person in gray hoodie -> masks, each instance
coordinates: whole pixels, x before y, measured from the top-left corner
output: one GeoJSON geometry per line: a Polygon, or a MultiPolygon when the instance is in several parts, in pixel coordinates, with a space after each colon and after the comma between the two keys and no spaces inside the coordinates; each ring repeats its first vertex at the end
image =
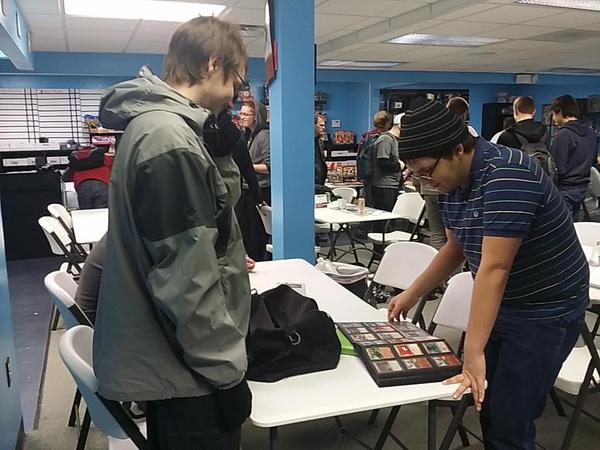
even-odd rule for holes
{"type": "MultiPolygon", "coordinates": [[[[253,100],[242,103],[240,112],[241,122],[247,142],[248,149],[258,181],[263,201],[270,205],[271,201],[270,180],[270,137],[266,107],[260,102],[253,100]]],[[[256,261],[262,261],[266,259],[266,247],[269,237],[265,230],[259,214],[256,208],[257,204],[256,197],[249,188],[248,184],[244,181],[240,199],[236,207],[236,214],[241,230],[247,254],[256,261]]]]}
{"type": "Polygon", "coordinates": [[[241,235],[233,210],[240,193],[239,171],[231,156],[231,145],[239,140],[239,130],[230,122],[217,122],[215,116],[230,107],[244,83],[247,55],[239,33],[232,25],[212,17],[197,17],[181,25],[173,34],[165,61],[163,81],[143,67],[138,78],[115,85],[104,93],[100,107],[100,119],[104,126],[124,131],[113,165],[109,193],[109,224],[106,250],[94,331],[93,360],[99,395],[110,400],[147,402],[147,435],[153,449],[196,449],[239,450],[241,436],[241,425],[250,414],[251,394],[245,379],[247,360],[245,341],[250,315],[250,289],[241,235]],[[218,134],[211,147],[205,144],[205,134],[218,134]]]}

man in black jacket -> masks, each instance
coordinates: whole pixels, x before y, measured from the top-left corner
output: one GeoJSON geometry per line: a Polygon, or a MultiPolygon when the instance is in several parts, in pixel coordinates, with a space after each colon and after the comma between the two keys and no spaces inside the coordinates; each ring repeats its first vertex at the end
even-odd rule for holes
{"type": "Polygon", "coordinates": [[[327,167],[324,154],[323,136],[325,133],[325,118],[322,114],[316,113],[314,117],[315,145],[315,185],[324,185],[327,177],[327,167]]]}
{"type": "Polygon", "coordinates": [[[596,160],[597,152],[597,146],[596,137],[588,122],[583,119],[579,118],[579,112],[576,100],[570,95],[556,97],[551,106],[554,122],[561,128],[553,139],[550,149],[558,170],[558,188],[572,213],[574,221],[585,197],[590,175],[590,171],[596,160]]]}
{"type": "Polygon", "coordinates": [[[531,96],[520,96],[513,102],[513,115],[515,124],[504,131],[498,139],[497,144],[520,150],[522,146],[519,136],[531,143],[543,142],[547,145],[548,135],[545,125],[534,120],[534,116],[536,111],[536,106],[531,96]]]}

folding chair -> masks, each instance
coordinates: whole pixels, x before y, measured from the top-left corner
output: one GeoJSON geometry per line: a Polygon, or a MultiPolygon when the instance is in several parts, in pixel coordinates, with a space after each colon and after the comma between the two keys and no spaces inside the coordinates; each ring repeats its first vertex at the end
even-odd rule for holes
{"type": "MultiPolygon", "coordinates": [[[[600,205],[599,198],[600,200],[600,172],[593,166],[590,171],[590,182],[588,186],[588,192],[594,200],[597,206],[593,209],[597,209],[600,205]]],[[[583,206],[585,221],[591,221],[591,216],[586,204],[584,200],[582,206],[583,206]]]]}
{"type": "Polygon", "coordinates": [[[93,329],[83,325],[78,325],[66,331],[59,342],[59,353],[64,363],[74,379],[87,405],[81,433],[77,445],[77,450],[84,450],[90,425],[92,421],[98,429],[108,436],[108,450],[128,450],[132,449],[151,450],[145,435],[145,421],[138,425],[134,422],[120,403],[102,398],[97,392],[97,382],[92,365],[92,351],[93,329]]]}
{"type": "MultiPolygon", "coordinates": [[[[419,227],[423,225],[424,221],[425,207],[425,201],[418,192],[412,192],[399,195],[392,210],[392,213],[400,215],[402,219],[408,220],[413,225],[410,233],[398,230],[389,232],[383,233],[367,233],[367,240],[375,245],[383,245],[397,242],[412,241],[418,237],[418,233],[419,227]]],[[[375,252],[368,265],[370,268],[375,258],[375,252]]],[[[385,226],[389,228],[389,221],[385,226]]]]}
{"type": "Polygon", "coordinates": [[[61,204],[57,203],[47,205],[47,209],[51,216],[58,220],[61,225],[65,230],[69,236],[74,245],[81,254],[87,254],[87,251],[81,244],[77,243],[75,237],[73,229],[73,224],[71,216],[68,210],[61,204]]]}
{"type": "Polygon", "coordinates": [[[87,254],[82,254],[77,248],[71,238],[57,219],[49,216],[45,216],[38,219],[38,223],[42,229],[47,239],[53,254],[63,256],[68,264],[67,271],[75,275],[80,275],[83,263],[87,254]]]}
{"type": "MultiPolygon", "coordinates": [[[[582,246],[587,246],[591,247],[595,246],[598,241],[600,241],[600,223],[596,222],[576,222],[574,225],[578,239],[582,246]]],[[[590,299],[594,302],[600,302],[600,290],[592,288],[590,288],[589,293],[590,299]]],[[[600,317],[599,317],[594,326],[592,334],[596,336],[600,323],[600,317]]]]}
{"type": "MultiPolygon", "coordinates": [[[[270,236],[272,236],[272,208],[266,204],[262,206],[257,206],[258,212],[263,224],[266,233],[270,236]]],[[[268,253],[273,253],[273,243],[269,243],[265,245],[268,253]]],[[[320,247],[315,246],[315,255],[318,255],[320,251],[320,247]]]]}
{"type": "Polygon", "coordinates": [[[356,190],[356,189],[348,187],[338,187],[340,188],[335,188],[331,191],[336,197],[340,197],[344,199],[347,203],[351,203],[354,198],[357,198],[358,194],[356,190]]]}
{"type": "MultiPolygon", "coordinates": [[[[365,297],[365,301],[376,307],[378,302],[376,296],[377,292],[387,286],[400,290],[406,290],[422,272],[426,269],[437,254],[437,250],[426,244],[415,242],[398,242],[392,244],[385,248],[384,254],[371,283],[365,297]]],[[[413,323],[419,323],[422,328],[426,328],[422,313],[425,303],[423,299],[418,306],[412,319],[413,323]]]]}
{"type": "MultiPolygon", "coordinates": [[[[460,357],[463,353],[465,333],[468,325],[471,304],[473,285],[473,278],[471,272],[463,272],[451,277],[428,329],[429,334],[433,334],[437,326],[451,328],[461,332],[461,337],[457,353],[460,357]]],[[[451,398],[430,401],[428,406],[429,410],[428,432],[429,438],[429,448],[435,448],[436,428],[436,412],[438,407],[449,407],[454,415],[464,408],[460,408],[462,402],[467,402],[467,407],[473,405],[472,396],[469,394],[464,396],[462,400],[455,400],[451,398]]],[[[456,429],[460,436],[463,446],[468,447],[470,444],[467,433],[473,435],[477,440],[482,441],[482,439],[462,425],[462,415],[456,429]]],[[[454,432],[450,429],[448,435],[454,436],[454,432]]],[[[447,437],[442,448],[449,442],[447,437]]]]}
{"type": "MultiPolygon", "coordinates": [[[[575,404],[563,398],[559,400],[574,408],[560,448],[562,450],[569,450],[579,418],[582,414],[600,423],[600,418],[582,409],[588,394],[600,392],[600,360],[593,336],[585,322],[581,334],[585,345],[581,347],[575,347],[565,361],[557,378],[554,387],[559,390],[577,397],[575,404]]],[[[600,308],[597,303],[589,311],[595,314],[600,315],[600,308]]],[[[561,408],[556,407],[560,415],[565,415],[561,408]]]]}
{"type": "MultiPolygon", "coordinates": [[[[78,325],[84,325],[93,327],[91,322],[74,300],[77,285],[70,274],[60,271],[55,271],[47,275],[43,281],[53,301],[55,309],[60,313],[67,328],[72,328],[78,325]]],[[[69,417],[68,426],[71,427],[80,422],[78,414],[81,400],[81,394],[79,390],[76,390],[69,417]]],[[[55,329],[54,321],[58,320],[59,314],[54,313],[53,329],[55,329]]]]}

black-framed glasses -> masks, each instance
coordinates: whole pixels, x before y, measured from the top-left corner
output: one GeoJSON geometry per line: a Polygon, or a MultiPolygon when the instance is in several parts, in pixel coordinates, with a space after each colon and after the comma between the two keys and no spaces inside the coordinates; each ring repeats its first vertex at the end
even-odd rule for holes
{"type": "Polygon", "coordinates": [[[234,101],[238,99],[239,93],[245,91],[250,91],[250,85],[249,81],[243,78],[236,69],[232,69],[238,78],[240,82],[239,86],[235,87],[234,88],[234,101]]]}
{"type": "Polygon", "coordinates": [[[432,180],[432,176],[436,169],[438,165],[441,158],[437,158],[436,161],[432,167],[424,173],[413,173],[411,174],[412,178],[419,180],[426,181],[430,181],[432,180]]]}

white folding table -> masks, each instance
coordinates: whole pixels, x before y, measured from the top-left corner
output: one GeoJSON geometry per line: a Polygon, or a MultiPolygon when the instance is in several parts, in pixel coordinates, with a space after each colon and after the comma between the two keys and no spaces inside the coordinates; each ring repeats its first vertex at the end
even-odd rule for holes
{"type": "MultiPolygon", "coordinates": [[[[390,407],[394,408],[374,449],[381,450],[389,434],[400,405],[421,402],[449,397],[457,387],[435,383],[380,388],[375,383],[358,357],[342,355],[337,369],[291,377],[273,383],[249,382],[253,397],[251,421],[256,426],[270,429],[270,449],[274,450],[277,442],[277,427],[311,420],[336,417],[341,415],[390,407]]],[[[300,283],[305,285],[305,295],[315,299],[320,309],[328,313],[335,322],[356,321],[385,321],[385,311],[375,309],[303,260],[292,259],[257,263],[250,275],[251,287],[260,292],[276,287],[280,283],[300,283]]]]}
{"type": "Polygon", "coordinates": [[[76,242],[80,244],[93,244],[99,241],[106,233],[108,229],[108,208],[102,208],[100,209],[91,209],[75,210],[71,211],[71,215],[73,224],[73,229],[76,242]]]}
{"type": "MultiPolygon", "coordinates": [[[[344,227],[342,226],[357,223],[394,220],[403,218],[401,215],[386,211],[365,207],[365,214],[359,214],[358,209],[355,205],[349,205],[345,208],[341,209],[336,209],[327,207],[321,208],[315,208],[315,221],[320,223],[329,224],[329,238],[330,246],[328,254],[328,259],[333,260],[334,257],[335,243],[338,240],[334,238],[334,224],[341,225],[339,233],[344,227]]],[[[352,249],[357,264],[359,262],[354,242],[347,226],[345,229],[348,233],[352,249]]],[[[384,226],[383,237],[385,243],[385,228],[384,226]]]]}

